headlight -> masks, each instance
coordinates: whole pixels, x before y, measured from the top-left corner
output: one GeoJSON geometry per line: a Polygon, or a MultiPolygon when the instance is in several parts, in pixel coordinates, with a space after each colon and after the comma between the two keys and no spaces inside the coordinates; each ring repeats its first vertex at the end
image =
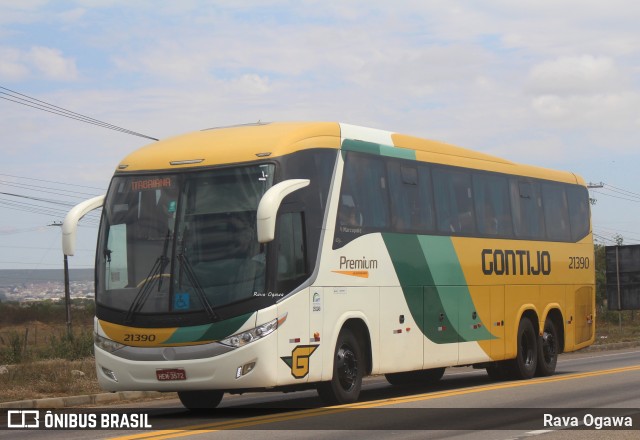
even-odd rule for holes
{"type": "Polygon", "coordinates": [[[238,348],[262,338],[272,333],[283,323],[286,318],[286,314],[284,317],[279,319],[277,318],[262,325],[247,331],[233,335],[223,340],[219,341],[222,344],[238,348]]]}
{"type": "Polygon", "coordinates": [[[125,345],[119,343],[110,339],[101,336],[94,332],[94,341],[95,345],[105,351],[111,353],[115,351],[124,347],[125,345]]]}

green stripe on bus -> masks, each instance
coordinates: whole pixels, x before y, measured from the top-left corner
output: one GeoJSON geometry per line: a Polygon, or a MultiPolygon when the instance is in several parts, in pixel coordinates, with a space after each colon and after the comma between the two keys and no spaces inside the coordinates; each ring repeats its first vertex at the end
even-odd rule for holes
{"type": "MultiPolygon", "coordinates": [[[[475,328],[469,325],[459,323],[459,316],[471,316],[476,310],[462,270],[450,237],[432,236],[418,236],[414,235],[386,233],[382,235],[391,258],[412,316],[425,336],[432,341],[438,344],[493,339],[491,333],[483,326],[475,328]]],[[[481,322],[480,316],[477,322],[481,322]]]]}
{"type": "Polygon", "coordinates": [[[347,139],[342,142],[342,150],[378,155],[411,160],[416,160],[416,155],[415,151],[381,144],[356,140],[347,139]]]}
{"type": "MultiPolygon", "coordinates": [[[[476,309],[456,252],[450,237],[442,236],[417,236],[426,259],[427,263],[446,315],[452,317],[456,316],[471,317],[476,309]]],[[[492,339],[493,337],[484,325],[475,329],[471,325],[460,323],[456,320],[455,326],[461,342],[492,339]]],[[[480,317],[477,322],[482,322],[480,317]]]]}
{"type": "Polygon", "coordinates": [[[167,341],[163,342],[166,344],[175,343],[182,343],[206,341],[218,341],[236,333],[255,313],[251,312],[246,314],[242,315],[218,322],[204,325],[178,328],[167,341]]]}

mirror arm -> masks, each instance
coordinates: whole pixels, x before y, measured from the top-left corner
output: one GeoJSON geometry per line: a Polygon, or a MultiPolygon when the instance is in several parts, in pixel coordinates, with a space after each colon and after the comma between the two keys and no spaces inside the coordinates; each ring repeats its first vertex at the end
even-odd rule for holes
{"type": "Polygon", "coordinates": [[[309,179],[291,179],[278,183],[267,190],[260,200],[257,212],[257,234],[259,243],[267,243],[273,240],[275,236],[276,215],[283,199],[288,195],[311,184],[309,179]]]}
{"type": "Polygon", "coordinates": [[[62,225],[62,245],[64,255],[73,256],[75,252],[77,228],[78,222],[89,212],[104,205],[105,194],[82,202],[72,208],[67,214],[62,225]]]}

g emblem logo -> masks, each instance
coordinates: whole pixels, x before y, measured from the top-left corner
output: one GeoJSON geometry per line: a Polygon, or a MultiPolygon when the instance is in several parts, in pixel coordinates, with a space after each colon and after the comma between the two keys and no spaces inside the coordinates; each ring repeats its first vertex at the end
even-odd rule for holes
{"type": "Polygon", "coordinates": [[[301,379],[307,376],[309,372],[309,357],[315,352],[319,345],[301,345],[294,348],[291,356],[281,357],[281,358],[291,369],[292,376],[297,379],[301,379]]]}

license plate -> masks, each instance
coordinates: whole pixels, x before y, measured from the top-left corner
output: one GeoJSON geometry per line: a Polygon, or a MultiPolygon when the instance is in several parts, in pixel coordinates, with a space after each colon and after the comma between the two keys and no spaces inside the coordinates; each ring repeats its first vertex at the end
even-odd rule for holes
{"type": "Polygon", "coordinates": [[[156,372],[157,380],[162,381],[169,381],[186,380],[186,373],[184,369],[176,368],[178,369],[157,369],[156,372]]]}

